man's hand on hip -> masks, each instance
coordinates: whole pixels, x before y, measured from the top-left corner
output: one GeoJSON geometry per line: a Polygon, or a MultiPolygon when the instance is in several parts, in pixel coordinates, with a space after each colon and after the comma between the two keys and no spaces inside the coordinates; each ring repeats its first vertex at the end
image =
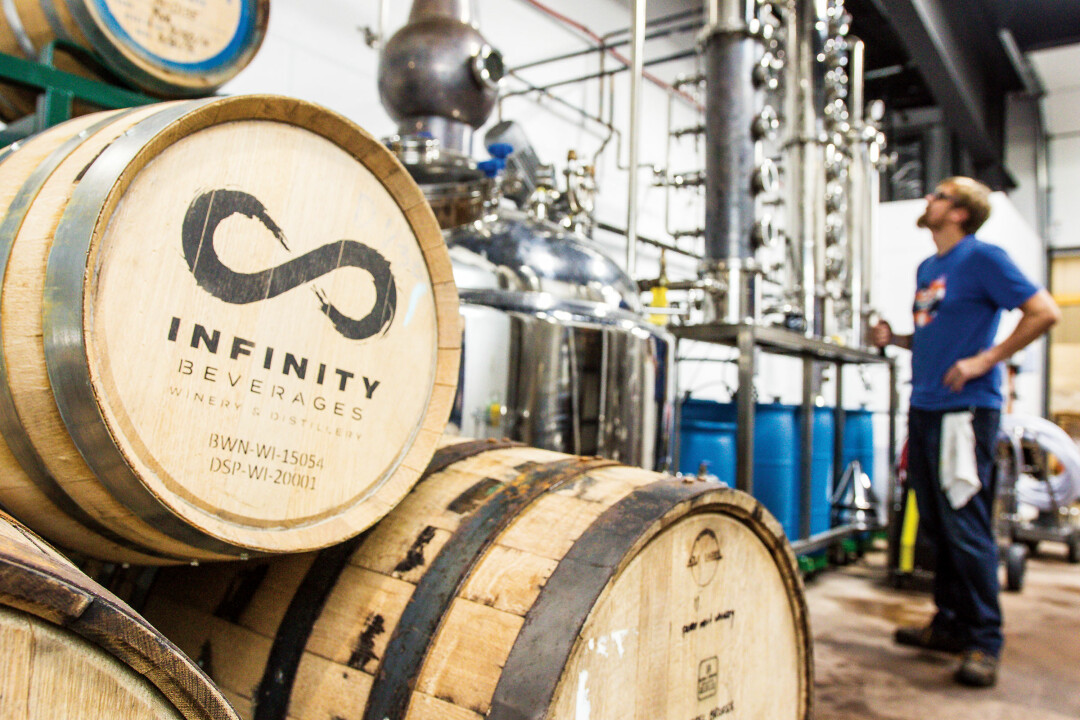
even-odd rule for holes
{"type": "Polygon", "coordinates": [[[959,360],[949,369],[944,378],[944,384],[955,392],[961,391],[967,382],[982,376],[989,372],[996,363],[988,353],[984,352],[974,356],[959,360]]]}

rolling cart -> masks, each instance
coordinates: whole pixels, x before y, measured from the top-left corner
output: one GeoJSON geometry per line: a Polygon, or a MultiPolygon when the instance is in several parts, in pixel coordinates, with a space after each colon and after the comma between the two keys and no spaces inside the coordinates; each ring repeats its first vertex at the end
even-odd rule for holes
{"type": "Polygon", "coordinates": [[[1001,517],[1004,522],[1003,530],[1014,543],[1022,544],[1031,555],[1035,553],[1040,542],[1059,542],[1065,544],[1069,563],[1080,563],[1080,507],[1075,506],[1077,480],[1068,474],[1077,472],[1076,465],[1080,464],[1080,451],[1064,433],[1047,421],[1039,419],[1006,417],[1003,421],[1006,446],[1003,469],[1012,477],[1011,498],[1001,517]]]}

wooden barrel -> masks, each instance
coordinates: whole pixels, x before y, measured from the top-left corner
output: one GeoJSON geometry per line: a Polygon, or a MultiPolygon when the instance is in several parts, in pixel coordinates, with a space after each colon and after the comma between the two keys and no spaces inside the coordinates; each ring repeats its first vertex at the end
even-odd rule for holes
{"type": "Polygon", "coordinates": [[[239,718],[221,693],[196,665],[124,603],[91,580],[34,535],[7,516],[0,514],[0,658],[0,716],[25,720],[50,720],[54,718],[123,718],[127,720],[222,720],[239,718]]]}
{"type": "Polygon", "coordinates": [[[412,487],[434,451],[454,399],[460,350],[460,322],[448,255],[434,216],[406,172],[380,143],[339,115],[297,100],[266,95],[177,102],[77,119],[31,139],[0,161],[0,273],[4,277],[0,312],[0,504],[36,531],[68,549],[111,560],[161,564],[317,549],[352,537],[386,514],[412,487]]]}
{"type": "Polygon", "coordinates": [[[711,483],[682,481],[608,461],[471,440],[439,449],[424,479],[389,516],[360,538],[319,553],[259,562],[157,570],[143,609],[149,620],[203,666],[241,712],[253,718],[466,719],[766,718],[780,720],[810,717],[812,666],[805,602],[795,560],[778,524],[751,496],[711,483]]]}
{"type": "MultiPolygon", "coordinates": [[[[49,42],[59,39],[93,50],[111,72],[137,89],[162,98],[187,98],[209,95],[243,69],[255,55],[265,35],[269,12],[269,0],[154,0],[146,3],[129,0],[3,0],[0,7],[0,52],[35,59],[49,42]]],[[[22,102],[4,112],[10,113],[28,109],[22,102]]]]}

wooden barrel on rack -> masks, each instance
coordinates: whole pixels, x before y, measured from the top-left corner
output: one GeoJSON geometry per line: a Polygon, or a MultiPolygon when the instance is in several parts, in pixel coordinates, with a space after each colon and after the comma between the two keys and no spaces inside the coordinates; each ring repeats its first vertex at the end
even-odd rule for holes
{"type": "Polygon", "coordinates": [[[448,254],[434,217],[411,178],[382,145],[343,117],[302,101],[268,95],[177,102],[80,118],[31,139],[0,161],[0,273],[4,277],[0,309],[0,504],[40,534],[69,549],[108,560],[163,564],[318,549],[351,538],[387,513],[411,488],[430,459],[451,410],[460,351],[460,322],[448,254]]]}
{"type": "Polygon", "coordinates": [[[84,575],[77,568],[8,516],[0,514],[0,658],[0,715],[25,720],[50,720],[54,718],[122,718],[129,720],[234,720],[238,717],[223,696],[195,664],[125,604],[84,575]]]}
{"type": "Polygon", "coordinates": [[[417,488],[385,519],[358,539],[322,552],[258,562],[156,570],[142,611],[164,634],[197,659],[240,711],[257,720],[311,717],[490,720],[738,717],[780,720],[811,717],[812,662],[804,595],[793,555],[778,523],[749,495],[711,483],[683,481],[606,461],[486,441],[465,441],[441,447],[417,488]]]}
{"type": "MultiPolygon", "coordinates": [[[[137,89],[162,98],[187,98],[209,95],[247,66],[259,48],[266,32],[270,0],[154,0],[146,3],[127,0],[4,0],[0,9],[0,52],[36,60],[44,47],[53,40],[63,40],[93,51],[111,74],[137,89]]],[[[7,103],[0,103],[0,110],[8,120],[33,110],[32,103],[28,105],[24,93],[8,93],[7,103]]],[[[91,70],[65,65],[61,69],[85,73],[91,70]]]]}

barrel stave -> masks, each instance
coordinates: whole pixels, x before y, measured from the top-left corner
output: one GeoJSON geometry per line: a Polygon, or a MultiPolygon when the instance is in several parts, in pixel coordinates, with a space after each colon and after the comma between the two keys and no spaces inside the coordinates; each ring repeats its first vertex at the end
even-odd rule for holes
{"type": "MultiPolygon", "coordinates": [[[[453,601],[440,626],[437,639],[430,648],[416,682],[414,694],[430,696],[483,715],[490,711],[490,701],[514,641],[524,622],[524,616],[498,610],[480,603],[458,597],[453,601]]],[[[387,657],[383,663],[394,662],[393,657],[387,657]]]]}

